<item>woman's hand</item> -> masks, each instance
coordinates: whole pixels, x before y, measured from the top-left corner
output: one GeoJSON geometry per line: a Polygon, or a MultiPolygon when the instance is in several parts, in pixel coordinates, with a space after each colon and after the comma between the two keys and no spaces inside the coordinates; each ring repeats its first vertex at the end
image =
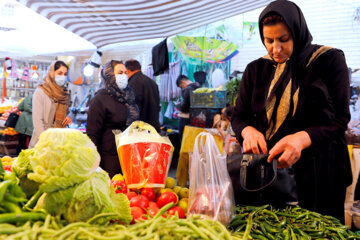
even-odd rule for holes
{"type": "Polygon", "coordinates": [[[259,154],[261,153],[266,154],[267,152],[267,147],[264,135],[256,129],[253,127],[249,126],[247,127],[246,127],[242,130],[241,135],[244,140],[243,141],[243,149],[244,153],[248,153],[259,154]]]}
{"type": "Polygon", "coordinates": [[[278,159],[278,168],[286,168],[291,166],[296,163],[299,159],[301,155],[302,150],[310,146],[311,145],[311,141],[310,137],[306,131],[302,131],[294,134],[288,135],[283,138],[278,142],[275,145],[269,152],[268,162],[270,163],[276,156],[281,155],[278,159]]]}
{"type": "Polygon", "coordinates": [[[70,124],[72,123],[72,119],[68,116],[63,120],[62,125],[65,127],[70,124]]]}

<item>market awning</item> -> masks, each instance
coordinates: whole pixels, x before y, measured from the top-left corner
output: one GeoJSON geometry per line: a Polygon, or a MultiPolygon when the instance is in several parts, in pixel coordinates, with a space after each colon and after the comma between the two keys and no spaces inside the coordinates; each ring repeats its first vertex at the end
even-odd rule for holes
{"type": "Polygon", "coordinates": [[[96,1],[87,1],[65,0],[60,1],[52,0],[18,0],[23,4],[56,23],[89,41],[99,48],[111,44],[130,41],[168,37],[180,33],[214,22],[262,7],[272,1],[270,0],[174,0],[156,0],[152,1],[144,0],[134,0],[130,1],[118,0],[96,1]]]}

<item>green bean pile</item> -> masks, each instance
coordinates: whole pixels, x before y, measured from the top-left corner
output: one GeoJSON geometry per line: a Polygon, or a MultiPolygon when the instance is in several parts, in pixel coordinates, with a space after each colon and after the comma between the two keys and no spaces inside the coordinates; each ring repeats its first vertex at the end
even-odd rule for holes
{"type": "MultiPolygon", "coordinates": [[[[165,212],[173,205],[169,204],[161,209],[152,219],[141,221],[129,226],[118,224],[111,224],[109,219],[116,218],[116,213],[105,213],[97,215],[85,222],[78,222],[69,224],[65,226],[59,219],[48,215],[45,218],[42,214],[43,220],[34,218],[29,220],[24,224],[20,223],[29,216],[24,216],[20,219],[13,218],[11,222],[19,224],[17,226],[7,223],[0,223],[0,239],[12,240],[21,239],[40,239],[44,240],[51,239],[97,239],[102,240],[133,239],[167,239],[171,240],[182,239],[197,239],[222,240],[241,239],[241,237],[233,237],[229,231],[220,223],[216,221],[200,219],[199,217],[194,217],[187,219],[179,219],[178,216],[164,217],[165,212]]],[[[28,213],[33,215],[41,216],[42,213],[28,213]]]]}
{"type": "Polygon", "coordinates": [[[0,213],[10,213],[8,212],[17,213],[21,213],[22,211],[22,206],[29,200],[27,200],[25,195],[21,188],[17,185],[17,183],[16,179],[10,179],[12,180],[7,180],[0,182],[0,213]]]}
{"type": "Polygon", "coordinates": [[[260,207],[244,206],[237,207],[237,213],[228,226],[229,229],[233,231],[233,235],[238,236],[242,236],[244,240],[251,239],[258,239],[263,240],[268,239],[272,240],[279,239],[305,240],[316,239],[329,239],[333,240],[360,239],[360,237],[349,230],[347,226],[341,224],[339,220],[331,216],[327,216],[298,207],[288,207],[284,209],[273,209],[270,205],[265,205],[260,207]]]}

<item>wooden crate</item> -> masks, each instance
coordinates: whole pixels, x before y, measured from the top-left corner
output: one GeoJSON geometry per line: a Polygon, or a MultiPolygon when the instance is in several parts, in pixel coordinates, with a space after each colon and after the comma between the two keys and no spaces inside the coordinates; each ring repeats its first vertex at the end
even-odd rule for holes
{"type": "Polygon", "coordinates": [[[18,144],[18,141],[0,141],[0,155],[3,156],[7,155],[10,156],[14,156],[16,153],[16,148],[18,144]]]}

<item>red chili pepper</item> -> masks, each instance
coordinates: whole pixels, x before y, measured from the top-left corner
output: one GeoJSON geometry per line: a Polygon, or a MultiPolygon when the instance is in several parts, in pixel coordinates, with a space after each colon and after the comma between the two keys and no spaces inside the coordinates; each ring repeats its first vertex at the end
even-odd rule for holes
{"type": "Polygon", "coordinates": [[[120,180],[115,180],[117,181],[111,181],[111,185],[115,188],[115,193],[127,193],[127,186],[125,182],[120,180]]]}

